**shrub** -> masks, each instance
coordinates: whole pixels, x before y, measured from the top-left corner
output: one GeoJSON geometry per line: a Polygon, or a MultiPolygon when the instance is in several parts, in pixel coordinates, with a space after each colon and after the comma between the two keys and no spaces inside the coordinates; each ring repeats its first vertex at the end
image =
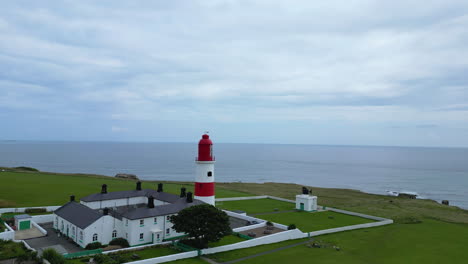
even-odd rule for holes
{"type": "Polygon", "coordinates": [[[25,208],[25,213],[46,213],[47,211],[47,209],[45,208],[27,208],[26,210],[25,208]]]}
{"type": "Polygon", "coordinates": [[[266,224],[266,226],[273,226],[274,225],[271,221],[267,221],[266,224]]]}
{"type": "Polygon", "coordinates": [[[35,168],[29,167],[21,166],[19,167],[18,167],[13,168],[17,170],[28,171],[39,172],[39,170],[35,168]]]}
{"type": "Polygon", "coordinates": [[[90,250],[97,249],[102,247],[102,244],[99,242],[92,242],[94,243],[90,243],[86,245],[85,249],[90,250]]]}
{"type": "Polygon", "coordinates": [[[297,228],[295,224],[291,224],[288,226],[288,230],[292,230],[297,228]]]}
{"type": "Polygon", "coordinates": [[[95,263],[100,264],[119,264],[124,263],[129,261],[130,259],[123,256],[117,254],[107,255],[102,254],[98,254],[93,256],[95,263]]]}
{"type": "Polygon", "coordinates": [[[111,241],[110,241],[109,245],[116,245],[126,248],[124,247],[129,247],[129,244],[127,240],[123,238],[116,238],[111,241]]]}
{"type": "Polygon", "coordinates": [[[65,264],[66,261],[63,255],[59,254],[58,252],[51,248],[47,249],[45,249],[42,254],[42,258],[47,260],[52,264],[65,264]]]}

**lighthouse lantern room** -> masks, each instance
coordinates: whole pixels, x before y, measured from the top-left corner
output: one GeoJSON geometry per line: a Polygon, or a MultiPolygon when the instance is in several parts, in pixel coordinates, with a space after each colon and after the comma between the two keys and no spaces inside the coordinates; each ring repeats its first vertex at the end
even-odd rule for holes
{"type": "Polygon", "coordinates": [[[204,134],[199,142],[198,147],[198,156],[196,160],[196,170],[195,193],[195,198],[211,205],[215,205],[215,192],[214,167],[215,159],[213,155],[213,144],[208,135],[204,134]]]}

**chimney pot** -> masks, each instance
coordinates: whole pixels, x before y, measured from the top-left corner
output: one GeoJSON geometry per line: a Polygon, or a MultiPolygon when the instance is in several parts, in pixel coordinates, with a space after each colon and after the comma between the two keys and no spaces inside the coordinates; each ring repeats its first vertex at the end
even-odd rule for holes
{"type": "Polygon", "coordinates": [[[186,188],[184,187],[181,188],[180,197],[186,197],[186,188]]]}
{"type": "Polygon", "coordinates": [[[105,184],[102,185],[101,194],[107,194],[107,185],[105,184]]]}
{"type": "Polygon", "coordinates": [[[193,196],[192,192],[188,192],[187,195],[186,199],[187,203],[192,203],[193,202],[193,198],[192,194],[193,196]]]}
{"type": "Polygon", "coordinates": [[[155,207],[154,202],[154,198],[153,196],[149,196],[148,199],[148,208],[153,208],[155,207]]]}
{"type": "Polygon", "coordinates": [[[142,190],[141,186],[141,182],[139,180],[136,184],[136,189],[137,191],[141,191],[142,190]]]}

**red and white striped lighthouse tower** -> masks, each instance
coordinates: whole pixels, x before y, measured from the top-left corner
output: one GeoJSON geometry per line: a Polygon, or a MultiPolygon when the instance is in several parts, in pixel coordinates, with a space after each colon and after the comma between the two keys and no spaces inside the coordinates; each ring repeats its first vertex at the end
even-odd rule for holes
{"type": "Polygon", "coordinates": [[[215,192],[214,171],[214,167],[215,159],[213,155],[213,144],[208,135],[204,134],[199,142],[198,147],[198,156],[196,160],[196,171],[195,194],[195,199],[201,200],[208,204],[215,205],[215,192]]]}

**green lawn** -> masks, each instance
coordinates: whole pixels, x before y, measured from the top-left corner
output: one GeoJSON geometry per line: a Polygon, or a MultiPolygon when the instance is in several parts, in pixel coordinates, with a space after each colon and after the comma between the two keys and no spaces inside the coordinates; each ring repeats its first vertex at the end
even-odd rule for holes
{"type": "Polygon", "coordinates": [[[292,212],[271,214],[267,214],[258,216],[259,218],[282,224],[287,225],[291,224],[295,224],[297,228],[304,232],[308,232],[332,228],[365,223],[374,222],[373,220],[363,218],[339,213],[329,211],[319,212],[314,212],[310,213],[297,211],[298,212],[292,212]]]}
{"type": "MultiPolygon", "coordinates": [[[[291,240],[286,241],[278,243],[264,245],[242,249],[229,251],[207,255],[207,257],[221,263],[221,262],[225,262],[233,260],[252,255],[262,252],[278,248],[284,246],[294,244],[303,241],[309,240],[308,237],[307,239],[291,240]]],[[[276,261],[271,263],[277,263],[276,261]]]]}
{"type": "Polygon", "coordinates": [[[170,262],[167,263],[176,264],[205,264],[209,263],[205,261],[199,257],[195,257],[195,258],[184,259],[170,262]]]}
{"type": "Polygon", "coordinates": [[[218,202],[215,205],[219,208],[227,210],[241,210],[246,212],[249,214],[263,213],[274,212],[276,208],[278,211],[295,210],[295,204],[277,200],[271,199],[254,199],[252,200],[226,201],[218,202]]]}
{"type": "MultiPolygon", "coordinates": [[[[69,200],[69,196],[73,194],[78,198],[94,193],[100,192],[102,184],[108,184],[108,191],[113,191],[130,190],[135,188],[135,181],[114,178],[110,177],[73,174],[38,173],[18,172],[0,172],[0,207],[20,207],[33,206],[60,205],[65,203],[69,200]]],[[[164,183],[164,191],[179,194],[181,187],[186,187],[188,191],[193,191],[193,183],[164,183]]],[[[219,186],[216,190],[216,197],[220,198],[225,197],[251,196],[252,195],[244,192],[224,189],[219,186]]],[[[157,188],[157,182],[143,182],[142,188],[157,188]]]]}
{"type": "MultiPolygon", "coordinates": [[[[154,246],[156,247],[151,247],[140,250],[131,251],[127,251],[116,253],[114,254],[120,256],[123,258],[127,259],[128,261],[132,261],[131,258],[134,254],[138,255],[140,258],[139,260],[147,259],[152,258],[163,256],[180,253],[181,252],[171,247],[163,246],[154,246]]],[[[88,260],[91,257],[82,257],[84,258],[79,258],[67,260],[67,263],[72,264],[83,264],[84,259],[88,260]]]]}
{"type": "Polygon", "coordinates": [[[379,263],[383,264],[414,263],[423,263],[427,264],[436,263],[465,263],[468,258],[468,254],[466,238],[468,237],[468,225],[448,223],[428,219],[424,219],[421,224],[396,224],[373,228],[344,232],[316,237],[316,242],[325,247],[319,248],[311,248],[304,245],[299,246],[243,261],[237,263],[282,263],[286,262],[293,263],[314,263],[321,264],[344,263],[379,263]],[[332,246],[338,246],[340,251],[335,250],[332,246]]]}
{"type": "Polygon", "coordinates": [[[230,235],[223,237],[220,241],[216,242],[212,242],[207,245],[211,248],[230,244],[232,244],[240,242],[245,241],[245,239],[243,239],[235,235],[230,235]]]}
{"type": "Polygon", "coordinates": [[[14,258],[27,252],[25,248],[22,243],[16,243],[12,241],[8,241],[0,240],[0,260],[11,259],[9,258],[14,258]]]}

